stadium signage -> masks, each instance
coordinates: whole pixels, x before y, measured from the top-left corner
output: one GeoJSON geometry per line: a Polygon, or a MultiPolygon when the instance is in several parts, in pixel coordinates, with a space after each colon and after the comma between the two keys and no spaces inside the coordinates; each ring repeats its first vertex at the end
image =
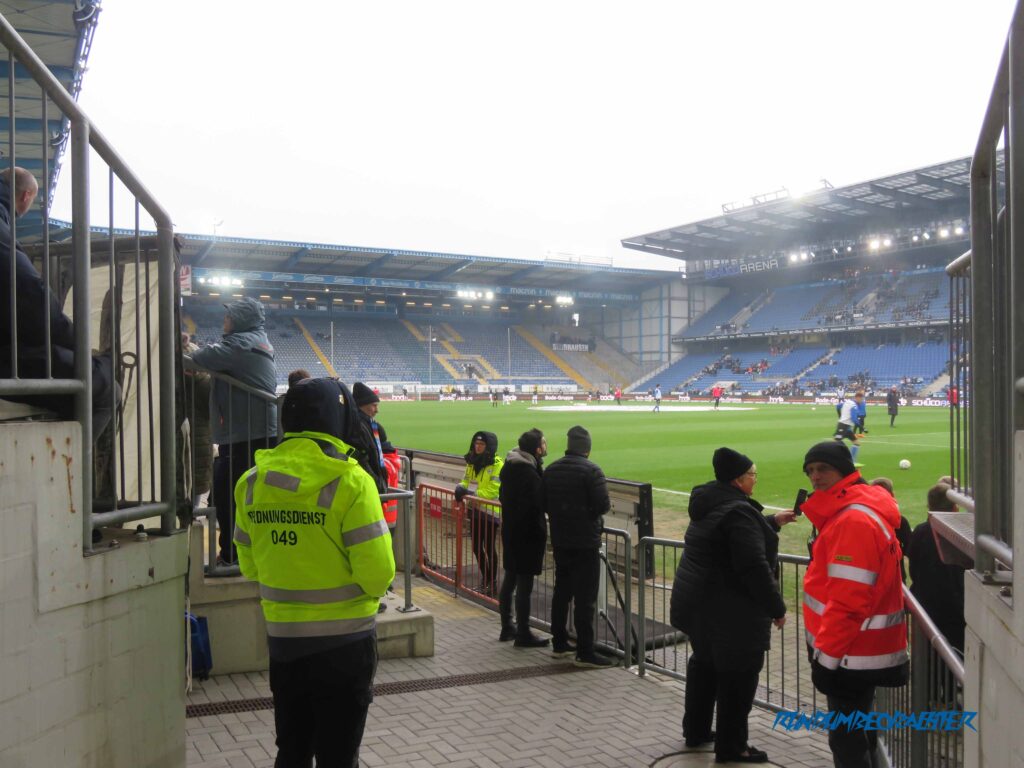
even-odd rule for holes
{"type": "MultiPolygon", "coordinates": [[[[444,291],[455,291],[469,287],[461,284],[441,282],[372,278],[337,275],[319,275],[283,272],[234,270],[218,270],[202,268],[194,268],[193,277],[195,282],[202,278],[222,277],[226,274],[244,281],[289,282],[308,284],[356,286],[444,291]]],[[[498,295],[544,298],[555,296],[558,292],[544,288],[508,287],[495,287],[492,291],[498,295]]],[[[575,298],[608,301],[637,302],[640,297],[635,294],[578,291],[571,293],[575,298]]]]}
{"type": "Polygon", "coordinates": [[[740,273],[760,272],[779,268],[779,261],[775,258],[766,260],[740,264],[740,273]]]}

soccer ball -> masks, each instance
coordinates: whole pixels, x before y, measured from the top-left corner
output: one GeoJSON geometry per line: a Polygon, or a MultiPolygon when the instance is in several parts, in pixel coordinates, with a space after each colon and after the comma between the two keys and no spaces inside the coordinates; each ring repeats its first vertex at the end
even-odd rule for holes
{"type": "Polygon", "coordinates": [[[909,470],[911,467],[911,462],[907,459],[903,459],[899,461],[899,468],[902,470],[909,470]]]}
{"type": "Polygon", "coordinates": [[[816,410],[816,406],[812,406],[812,411],[816,410]]]}

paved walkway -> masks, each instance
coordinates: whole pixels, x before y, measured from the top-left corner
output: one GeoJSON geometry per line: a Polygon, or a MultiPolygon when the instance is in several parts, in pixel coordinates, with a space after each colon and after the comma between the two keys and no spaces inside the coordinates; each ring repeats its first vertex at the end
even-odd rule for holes
{"type": "MultiPolygon", "coordinates": [[[[363,766],[398,768],[511,768],[587,766],[673,768],[713,765],[711,749],[684,750],[680,733],[683,684],[653,673],[643,678],[622,669],[580,671],[544,650],[521,650],[497,641],[498,623],[495,614],[416,579],[414,601],[435,615],[435,656],[431,658],[382,660],[376,677],[377,693],[370,712],[360,757],[363,766]]],[[[272,709],[242,705],[237,712],[188,718],[186,740],[188,766],[195,768],[270,768],[275,753],[272,709]]],[[[772,731],[773,714],[755,708],[750,719],[751,743],[767,751],[773,764],[806,768],[826,768],[833,764],[823,735],[772,731]]],[[[257,699],[270,696],[267,673],[215,677],[194,685],[189,705],[257,699]]]]}

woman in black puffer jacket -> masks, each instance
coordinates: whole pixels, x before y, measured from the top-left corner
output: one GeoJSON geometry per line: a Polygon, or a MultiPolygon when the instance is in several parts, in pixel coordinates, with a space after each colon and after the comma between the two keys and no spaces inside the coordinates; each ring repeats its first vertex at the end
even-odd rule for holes
{"type": "Polygon", "coordinates": [[[782,628],[786,611],[774,574],[777,561],[779,526],[794,520],[793,511],[765,517],[762,505],[750,497],[758,475],[751,459],[728,448],[719,448],[713,458],[716,480],[694,488],[689,503],[690,524],[685,534],[685,548],[673,583],[670,623],[690,636],[691,652],[687,666],[683,736],[688,747],[715,741],[716,762],[767,762],[767,754],[747,744],[747,723],[765,653],[769,649],[771,623],[782,628]],[[710,730],[716,703],[718,712],[717,731],[710,730]]]}

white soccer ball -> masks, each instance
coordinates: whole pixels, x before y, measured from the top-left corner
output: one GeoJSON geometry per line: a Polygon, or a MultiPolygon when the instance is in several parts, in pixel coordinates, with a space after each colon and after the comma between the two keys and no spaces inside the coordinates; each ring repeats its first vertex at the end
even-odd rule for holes
{"type": "Polygon", "coordinates": [[[816,410],[816,406],[812,406],[812,411],[816,410]]]}
{"type": "Polygon", "coordinates": [[[906,459],[899,460],[899,468],[902,470],[908,470],[911,468],[911,464],[910,460],[906,459]]]}

